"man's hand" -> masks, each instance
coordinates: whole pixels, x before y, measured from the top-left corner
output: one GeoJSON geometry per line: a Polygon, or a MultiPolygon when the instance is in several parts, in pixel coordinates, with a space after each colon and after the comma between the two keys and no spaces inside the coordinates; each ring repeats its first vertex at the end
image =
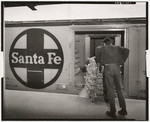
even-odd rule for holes
{"type": "Polygon", "coordinates": [[[103,73],[104,71],[104,66],[101,66],[101,71],[99,72],[103,73]]]}

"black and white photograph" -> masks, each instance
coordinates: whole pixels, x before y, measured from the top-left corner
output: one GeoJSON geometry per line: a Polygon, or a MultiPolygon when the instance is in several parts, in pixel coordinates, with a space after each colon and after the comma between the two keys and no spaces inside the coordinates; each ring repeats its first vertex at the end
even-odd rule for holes
{"type": "Polygon", "coordinates": [[[57,121],[61,120],[106,121],[144,121],[148,120],[148,87],[147,62],[148,38],[148,1],[1,1],[1,50],[3,54],[3,72],[1,88],[2,93],[1,97],[2,101],[2,120],[36,120],[34,121],[42,120],[57,121]]]}

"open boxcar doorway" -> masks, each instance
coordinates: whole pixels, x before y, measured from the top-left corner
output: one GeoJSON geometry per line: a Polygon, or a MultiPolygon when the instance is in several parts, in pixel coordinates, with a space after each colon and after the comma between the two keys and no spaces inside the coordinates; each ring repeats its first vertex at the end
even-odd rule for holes
{"type": "MultiPolygon", "coordinates": [[[[125,44],[125,30],[113,30],[109,31],[75,31],[75,48],[74,55],[75,61],[74,65],[75,69],[75,75],[74,73],[75,78],[74,82],[76,87],[81,88],[81,90],[85,83],[84,78],[84,76],[87,75],[80,70],[80,69],[85,66],[85,63],[88,57],[89,58],[95,56],[95,50],[97,46],[103,45],[103,39],[106,37],[110,37],[113,41],[113,45],[124,46],[125,44]]],[[[121,84],[122,90],[124,93],[125,95],[128,88],[127,87],[127,81],[124,81],[124,66],[122,66],[121,70],[122,80],[121,84]]]]}

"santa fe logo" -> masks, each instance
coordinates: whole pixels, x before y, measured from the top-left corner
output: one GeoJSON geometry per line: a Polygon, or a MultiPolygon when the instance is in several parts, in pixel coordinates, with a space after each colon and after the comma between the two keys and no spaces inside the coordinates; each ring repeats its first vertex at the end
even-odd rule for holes
{"type": "Polygon", "coordinates": [[[19,82],[28,87],[37,89],[44,88],[52,84],[57,80],[61,73],[63,66],[64,59],[63,54],[62,48],[59,42],[56,37],[46,30],[34,28],[35,29],[29,29],[24,31],[17,36],[13,42],[10,49],[9,58],[10,67],[14,75],[17,79],[19,82]]]}

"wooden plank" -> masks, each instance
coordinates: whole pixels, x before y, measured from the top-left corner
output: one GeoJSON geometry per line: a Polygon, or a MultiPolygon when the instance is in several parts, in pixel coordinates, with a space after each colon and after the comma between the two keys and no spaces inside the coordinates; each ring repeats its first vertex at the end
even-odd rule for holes
{"type": "Polygon", "coordinates": [[[146,18],[112,18],[110,19],[81,19],[65,20],[51,20],[35,21],[5,21],[5,27],[24,27],[41,26],[61,26],[78,25],[96,25],[117,24],[117,25],[120,24],[146,24],[146,18]]]}
{"type": "Polygon", "coordinates": [[[130,27],[129,30],[129,47],[130,51],[129,58],[129,96],[137,96],[137,83],[138,79],[139,69],[138,58],[139,60],[138,53],[138,46],[139,48],[138,39],[138,28],[136,27],[130,27]]]}
{"type": "Polygon", "coordinates": [[[146,28],[144,27],[140,27],[138,28],[139,32],[138,30],[139,34],[138,33],[139,37],[139,77],[140,87],[139,92],[140,96],[138,97],[145,97],[145,95],[146,95],[144,91],[146,91],[146,28]]]}

